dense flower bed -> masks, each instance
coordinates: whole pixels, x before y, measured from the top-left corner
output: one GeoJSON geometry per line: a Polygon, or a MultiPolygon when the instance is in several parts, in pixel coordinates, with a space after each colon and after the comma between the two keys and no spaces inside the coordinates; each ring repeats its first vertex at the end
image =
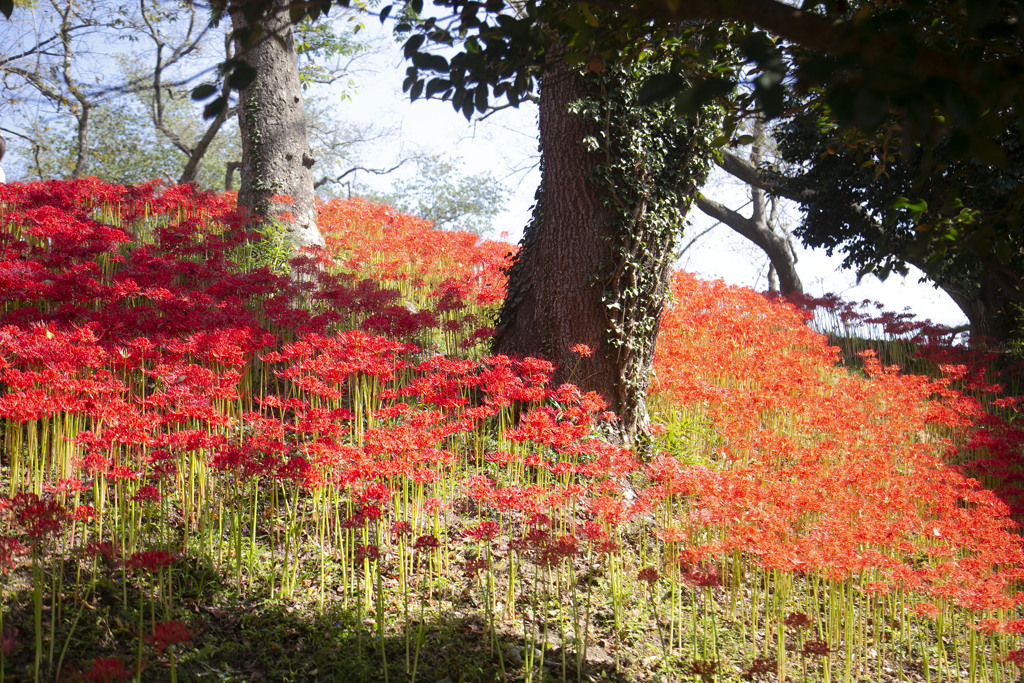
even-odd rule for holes
{"type": "MultiPolygon", "coordinates": [[[[170,662],[198,636],[183,623],[176,579],[196,560],[211,565],[244,592],[295,600],[308,595],[320,611],[340,592],[344,608],[371,616],[382,643],[389,623],[405,642],[405,670],[415,676],[426,604],[441,617],[465,596],[453,586],[463,580],[485,622],[489,657],[509,676],[498,640],[517,628],[531,654],[557,625],[563,672],[581,673],[595,633],[647,632],[661,671],[724,678],[741,673],[845,677],[914,669],[916,675],[1006,679],[1021,650],[1024,557],[1016,522],[1021,440],[1014,426],[962,388],[966,368],[949,366],[936,378],[902,374],[867,354],[861,372],[846,372],[824,337],[809,330],[802,310],[748,291],[678,273],[660,336],[653,391],[655,456],[647,462],[598,438],[600,422],[613,419],[598,396],[551,384],[544,360],[485,355],[490,320],[503,292],[507,245],[432,230],[422,221],[356,200],[320,207],[328,247],[284,262],[269,237],[250,231],[231,197],[152,185],[127,188],[86,181],[0,185],[0,485],[0,560],[14,597],[30,595],[50,609],[7,613],[1,661],[23,672],[61,669],[42,637],[68,627],[57,618],[68,591],[111,582],[138,595],[138,657],[126,664],[125,645],[100,641],[83,647],[95,660],[74,663],[82,677],[115,678],[143,665],[143,646],[170,662]],[[1005,475],[982,486],[957,463],[1005,475]],[[733,632],[737,650],[719,643],[723,631],[733,632]]],[[[530,655],[515,664],[527,681],[544,669],[530,655]]]]}

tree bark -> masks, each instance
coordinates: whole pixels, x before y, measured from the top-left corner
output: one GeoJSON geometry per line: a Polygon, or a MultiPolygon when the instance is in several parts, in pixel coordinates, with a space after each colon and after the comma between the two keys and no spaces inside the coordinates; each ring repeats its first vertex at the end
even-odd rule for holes
{"type": "Polygon", "coordinates": [[[559,60],[542,77],[539,104],[539,126],[541,145],[541,183],[532,221],[525,229],[518,258],[510,270],[508,295],[502,310],[493,348],[499,353],[543,357],[557,364],[555,382],[571,381],[585,390],[598,390],[610,403],[613,410],[623,409],[614,388],[618,377],[606,339],[607,320],[601,298],[600,268],[610,256],[613,214],[601,201],[600,189],[589,177],[598,160],[595,153],[585,151],[581,142],[588,133],[583,121],[567,112],[570,103],[586,96],[583,76],[559,60]],[[594,355],[581,358],[569,349],[579,343],[590,345],[594,355]]]}
{"type": "Polygon", "coordinates": [[[309,146],[291,23],[287,4],[282,0],[275,0],[272,7],[260,22],[256,31],[250,31],[240,5],[233,4],[230,14],[236,37],[236,54],[256,69],[256,78],[250,86],[241,92],[238,112],[242,152],[238,203],[263,220],[281,220],[290,214],[287,225],[291,242],[296,247],[323,246],[324,242],[316,224],[312,168],[315,162],[309,146]],[[284,203],[271,199],[277,196],[289,196],[293,202],[284,203]]]}
{"type": "Polygon", "coordinates": [[[681,225],[667,225],[664,206],[689,207],[679,196],[694,196],[694,173],[704,179],[706,163],[694,164],[698,136],[674,117],[644,131],[653,140],[670,140],[660,158],[672,160],[666,165],[646,164],[645,151],[632,145],[645,136],[632,137],[615,118],[623,111],[643,111],[614,100],[615,82],[605,82],[597,89],[576,69],[555,58],[541,78],[539,117],[541,148],[541,183],[532,221],[525,230],[519,254],[509,273],[508,295],[499,316],[494,345],[497,353],[543,357],[557,364],[554,382],[570,382],[602,396],[619,418],[609,435],[630,444],[647,425],[646,395],[660,317],[664,307],[673,252],[681,225]],[[635,174],[619,185],[598,184],[596,171],[609,172],[609,163],[619,154],[630,157],[616,167],[635,169],[635,174]],[[609,123],[585,117],[569,106],[588,98],[609,103],[609,123]],[[570,348],[580,343],[589,346],[593,353],[584,357],[570,348]]]}

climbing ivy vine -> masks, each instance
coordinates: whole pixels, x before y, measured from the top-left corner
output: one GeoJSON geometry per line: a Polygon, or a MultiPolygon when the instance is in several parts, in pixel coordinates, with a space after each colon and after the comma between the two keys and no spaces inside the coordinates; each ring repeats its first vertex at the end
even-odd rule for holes
{"type": "Polygon", "coordinates": [[[682,234],[683,222],[698,189],[705,182],[716,141],[721,131],[722,111],[716,106],[706,106],[695,116],[679,117],[672,109],[638,105],[640,85],[667,65],[667,60],[652,58],[606,69],[585,79],[590,96],[573,104],[569,113],[590,120],[594,133],[583,140],[584,146],[603,160],[594,170],[591,179],[602,188],[606,205],[614,215],[612,257],[597,274],[607,315],[608,345],[617,355],[616,364],[619,369],[619,391],[623,406],[636,405],[630,398],[646,389],[674,248],[682,234]]]}

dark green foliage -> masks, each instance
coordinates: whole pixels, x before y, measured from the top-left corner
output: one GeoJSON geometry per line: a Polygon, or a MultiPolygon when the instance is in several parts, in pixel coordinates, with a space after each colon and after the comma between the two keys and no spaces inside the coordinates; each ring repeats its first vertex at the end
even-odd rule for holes
{"type": "Polygon", "coordinates": [[[1021,122],[1012,114],[1002,119],[1004,128],[992,141],[1005,157],[1002,165],[992,164],[959,147],[954,136],[927,146],[907,146],[900,127],[892,121],[872,135],[842,133],[829,117],[811,113],[782,124],[778,137],[782,159],[800,169],[792,178],[778,178],[785,195],[801,198],[804,220],[796,232],[807,245],[844,253],[846,266],[884,278],[891,272],[905,273],[909,264],[920,268],[930,279],[954,295],[972,300],[982,296],[999,301],[990,314],[1002,319],[997,328],[1014,329],[1024,297],[1018,273],[1024,272],[1024,198],[1020,190],[1024,176],[1024,151],[1021,122]]]}

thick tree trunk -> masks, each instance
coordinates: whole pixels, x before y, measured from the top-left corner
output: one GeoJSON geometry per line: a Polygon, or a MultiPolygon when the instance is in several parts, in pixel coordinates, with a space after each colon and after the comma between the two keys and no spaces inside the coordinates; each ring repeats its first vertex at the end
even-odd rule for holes
{"type": "Polygon", "coordinates": [[[87,176],[89,172],[89,167],[90,155],[89,148],[91,104],[84,101],[80,101],[80,112],[77,117],[77,134],[76,157],[75,165],[72,174],[72,178],[83,178],[87,176]]]}
{"type": "MultiPolygon", "coordinates": [[[[555,382],[571,381],[585,391],[597,391],[619,416],[614,435],[628,444],[648,422],[645,400],[660,316],[664,305],[673,249],[680,227],[649,221],[648,210],[653,202],[661,206],[677,203],[676,192],[694,194],[693,186],[673,186],[679,166],[652,170],[637,163],[637,186],[620,191],[595,183],[593,173],[630,139],[616,139],[591,119],[569,112],[570,104],[595,95],[588,91],[587,80],[576,70],[558,61],[542,76],[539,115],[542,179],[533,219],[524,232],[520,253],[509,273],[509,292],[499,318],[494,347],[498,353],[541,356],[557,364],[555,382]],[[591,347],[593,354],[585,358],[570,349],[579,343],[591,347]],[[599,151],[588,151],[585,138],[608,143],[599,151]]],[[[683,140],[665,156],[674,160],[694,152],[689,136],[671,136],[683,140]]]]}
{"type": "Polygon", "coordinates": [[[245,43],[248,26],[239,6],[233,6],[231,12],[232,25],[237,35],[235,54],[255,68],[257,74],[252,86],[241,92],[238,113],[242,145],[241,178],[238,202],[263,219],[281,219],[285,212],[291,216],[288,226],[292,243],[296,248],[324,245],[323,238],[316,225],[312,169],[314,162],[308,140],[291,23],[286,2],[275,0],[273,8],[261,22],[257,38],[251,46],[245,43]],[[271,197],[284,195],[293,199],[290,205],[272,201],[271,197]]]}
{"type": "Polygon", "coordinates": [[[589,179],[597,160],[595,153],[585,151],[581,142],[588,133],[582,120],[568,113],[569,104],[586,96],[583,76],[560,61],[542,77],[539,105],[539,127],[542,151],[541,182],[533,218],[524,232],[520,253],[510,272],[509,289],[494,343],[496,352],[547,358],[558,365],[556,382],[572,381],[583,389],[599,391],[616,409],[621,410],[615,389],[617,374],[606,339],[607,320],[601,299],[602,285],[598,276],[603,265],[610,257],[613,215],[601,200],[600,188],[589,179]],[[592,346],[593,356],[581,358],[569,349],[578,343],[592,346]]]}
{"type": "Polygon", "coordinates": [[[950,296],[968,319],[971,344],[986,342],[1004,343],[1014,338],[1020,329],[1020,320],[1017,312],[1021,307],[1020,296],[1010,298],[1006,296],[1006,288],[1000,286],[995,277],[990,274],[980,277],[977,291],[967,294],[955,287],[946,285],[940,282],[939,286],[950,296]]]}

